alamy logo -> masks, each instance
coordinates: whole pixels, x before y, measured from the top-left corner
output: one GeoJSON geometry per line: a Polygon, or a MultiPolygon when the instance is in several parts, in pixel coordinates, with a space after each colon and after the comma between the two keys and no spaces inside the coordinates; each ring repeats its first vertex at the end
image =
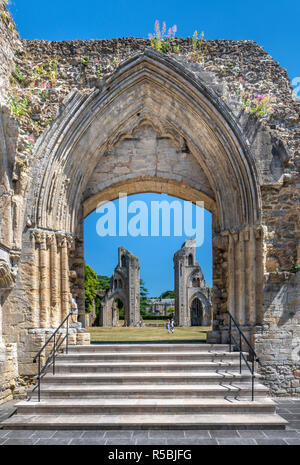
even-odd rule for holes
{"type": "Polygon", "coordinates": [[[150,202],[150,211],[148,204],[141,200],[135,200],[128,202],[128,198],[126,193],[120,193],[119,198],[118,219],[116,204],[110,201],[104,201],[99,204],[95,211],[102,216],[97,220],[96,228],[97,234],[102,237],[109,236],[130,236],[134,237],[141,236],[147,237],[148,236],[171,236],[173,231],[173,236],[182,236],[184,232],[187,237],[194,237],[196,247],[201,246],[204,241],[204,205],[202,201],[196,201],[196,208],[193,208],[193,203],[186,201],[181,202],[177,200],[170,201],[166,200],[150,202]],[[172,225],[171,216],[173,216],[173,229],[172,225]]]}

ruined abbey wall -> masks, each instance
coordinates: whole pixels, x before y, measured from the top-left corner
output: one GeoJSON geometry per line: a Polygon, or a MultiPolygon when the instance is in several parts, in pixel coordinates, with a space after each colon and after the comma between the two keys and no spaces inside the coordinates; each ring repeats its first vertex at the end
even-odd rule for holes
{"type": "MultiPolygon", "coordinates": [[[[153,111],[153,126],[148,120],[139,122],[138,128],[128,125],[122,137],[112,134],[105,148],[103,161],[97,164],[82,196],[87,214],[93,209],[94,201],[89,202],[100,189],[111,188],[110,196],[114,199],[119,187],[112,188],[110,183],[124,182],[123,188],[169,193],[184,198],[185,194],[192,200],[197,200],[197,183],[201,179],[206,205],[213,213],[213,254],[214,258],[213,295],[214,331],[210,337],[218,343],[227,338],[228,322],[224,312],[228,308],[235,310],[240,322],[251,338],[261,359],[264,380],[275,394],[296,394],[300,392],[299,368],[300,336],[300,274],[296,265],[300,263],[300,218],[299,214],[300,182],[299,102],[293,93],[287,73],[262,47],[251,41],[206,41],[204,49],[195,56],[192,52],[192,40],[178,38],[179,52],[156,58],[162,61],[161,69],[186,72],[185,79],[193,79],[219,102],[218,110],[230,116],[243,136],[257,181],[257,221],[237,227],[221,227],[233,213],[232,201],[238,201],[238,188],[235,195],[223,191],[224,199],[220,199],[202,165],[197,163],[196,148],[167,124],[169,111],[182,117],[178,101],[162,102],[151,87],[136,95],[142,106],[161,105],[161,112],[153,111]],[[249,92],[273,95],[273,111],[264,119],[243,110],[239,94],[242,77],[249,92]],[[228,205],[228,216],[217,214],[216,204],[223,202],[228,205]],[[154,182],[151,170],[156,159],[161,160],[154,170],[161,169],[161,176],[154,182]],[[146,164],[142,164],[144,153],[138,148],[144,144],[150,147],[146,164]],[[146,176],[139,186],[129,179],[138,173],[146,176]],[[131,159],[126,161],[126,151],[132,151],[131,159]]],[[[72,105],[85,105],[92,96],[107,93],[125,60],[133,60],[136,54],[143,55],[150,45],[149,40],[133,38],[66,42],[29,41],[20,39],[7,9],[1,3],[0,32],[0,152],[1,193],[0,200],[0,281],[1,297],[0,320],[0,370],[2,399],[7,399],[18,391],[24,376],[32,374],[32,358],[60,317],[68,311],[70,294],[76,296],[80,314],[84,310],[83,261],[83,212],[78,221],[76,235],[66,229],[61,232],[62,217],[69,215],[68,205],[64,203],[68,193],[83,181],[79,176],[73,183],[60,164],[56,170],[62,179],[52,181],[46,209],[52,216],[52,228],[48,227],[45,210],[39,209],[34,219],[30,213],[42,194],[35,189],[48,158],[38,158],[46,137],[50,147],[67,133],[70,121],[66,118],[65,132],[56,132],[59,123],[72,105]]],[[[221,172],[222,146],[215,151],[215,173],[226,180],[230,173],[221,172]]],[[[127,108],[117,102],[111,112],[112,119],[127,108]]],[[[75,332],[74,343],[85,342],[85,333],[75,332]]],[[[209,150],[209,144],[203,139],[203,150],[209,150]]],[[[211,123],[211,115],[207,109],[207,124],[211,123]]],[[[74,189],[74,203],[79,194],[74,189]]],[[[247,211],[248,205],[242,205],[241,210],[247,211]]],[[[202,128],[195,128],[195,133],[199,133],[202,128]]],[[[64,169],[72,173],[71,166],[64,169]]]]}

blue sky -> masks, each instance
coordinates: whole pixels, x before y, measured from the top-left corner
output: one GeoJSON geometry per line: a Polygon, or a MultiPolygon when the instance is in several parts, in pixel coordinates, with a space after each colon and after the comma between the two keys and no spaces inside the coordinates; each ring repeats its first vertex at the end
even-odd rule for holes
{"type": "Polygon", "coordinates": [[[16,23],[21,36],[26,39],[64,40],[116,38],[128,36],[137,37],[147,37],[148,33],[152,32],[155,20],[166,21],[168,27],[177,24],[179,37],[191,36],[196,29],[205,33],[205,38],[209,39],[254,40],[264,47],[266,51],[288,71],[291,79],[300,75],[299,65],[300,59],[299,41],[300,37],[299,19],[300,15],[300,0],[289,0],[284,2],[280,0],[232,0],[228,1],[220,0],[205,1],[197,0],[182,1],[174,0],[153,0],[149,1],[139,0],[53,0],[49,2],[34,0],[10,0],[10,10],[16,23]]]}
{"type": "MultiPolygon", "coordinates": [[[[299,76],[300,52],[299,48],[300,30],[299,26],[300,8],[299,0],[283,2],[279,0],[267,1],[216,0],[211,2],[196,0],[189,1],[167,0],[163,1],[109,0],[102,1],[96,0],[52,0],[48,2],[33,0],[10,0],[9,7],[22,39],[39,39],[59,41],[64,40],[116,38],[123,37],[147,37],[153,30],[155,20],[166,21],[168,28],[176,23],[179,37],[192,36],[195,30],[204,31],[205,39],[253,40],[265,48],[267,52],[287,70],[291,80],[299,76]]],[[[157,295],[166,289],[173,288],[173,254],[184,243],[185,237],[137,238],[101,238],[96,235],[96,223],[100,214],[94,213],[85,220],[85,259],[100,274],[111,274],[117,262],[117,247],[122,244],[140,258],[141,274],[152,296],[157,295]]],[[[212,281],[210,214],[205,214],[205,244],[197,250],[197,258],[203,270],[207,282],[210,286],[212,281]]],[[[153,194],[146,194],[137,197],[149,201],[160,197],[153,194]]]]}
{"type": "MultiPolygon", "coordinates": [[[[97,221],[104,215],[95,211],[86,218],[85,223],[85,260],[98,274],[111,275],[114,268],[117,264],[118,256],[117,248],[121,245],[128,249],[135,255],[139,257],[140,263],[140,275],[150,292],[150,296],[154,297],[158,296],[165,290],[174,288],[173,269],[173,256],[176,251],[181,248],[183,242],[187,239],[187,235],[174,236],[174,216],[171,212],[170,231],[170,237],[162,236],[162,219],[160,215],[160,236],[156,237],[132,237],[128,235],[125,237],[113,236],[100,237],[96,232],[97,221]]],[[[208,285],[212,286],[212,258],[211,235],[211,214],[204,209],[204,241],[202,246],[196,248],[196,257],[201,266],[203,272],[208,285]]],[[[163,194],[153,194],[147,193],[137,195],[127,196],[128,205],[135,200],[142,200],[146,203],[148,210],[149,226],[148,231],[151,232],[150,223],[150,201],[167,201],[170,203],[175,200],[179,200],[174,197],[163,194]]],[[[196,227],[196,220],[195,209],[200,207],[193,206],[192,227],[196,227]]],[[[118,200],[113,202],[116,206],[116,216],[119,217],[118,200]]],[[[135,214],[128,214],[128,223],[135,214]]],[[[182,221],[182,230],[184,233],[184,221],[182,221]]],[[[118,220],[117,222],[117,235],[118,233],[118,220]]],[[[181,206],[184,202],[180,200],[181,206]]],[[[183,214],[181,219],[184,220],[183,214]]]]}

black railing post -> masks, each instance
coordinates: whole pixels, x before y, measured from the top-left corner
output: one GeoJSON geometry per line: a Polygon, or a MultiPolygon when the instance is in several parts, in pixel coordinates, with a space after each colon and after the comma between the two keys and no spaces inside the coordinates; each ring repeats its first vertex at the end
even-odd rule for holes
{"type": "Polygon", "coordinates": [[[238,343],[232,333],[232,322],[239,333],[239,341],[240,363],[240,375],[242,371],[242,356],[247,367],[251,374],[252,401],[254,400],[255,392],[255,361],[261,364],[259,359],[253,347],[242,331],[239,325],[229,311],[225,311],[227,312],[230,318],[229,323],[229,332],[230,352],[231,350],[231,344],[233,340],[235,346],[238,347],[238,343]],[[252,366],[250,366],[248,362],[251,361],[245,357],[242,350],[242,339],[247,346],[250,350],[249,357],[251,353],[252,359],[252,366]]]}
{"type": "Polygon", "coordinates": [[[231,354],[232,348],[231,346],[232,342],[232,338],[231,334],[232,328],[231,317],[229,314],[229,347],[230,345],[229,349],[231,354]]]}
{"type": "Polygon", "coordinates": [[[41,367],[40,360],[40,356],[39,354],[38,361],[38,402],[40,402],[40,377],[41,367]]]}
{"type": "Polygon", "coordinates": [[[66,344],[66,352],[68,355],[68,341],[69,325],[69,318],[67,318],[67,329],[66,344]]]}
{"type": "Polygon", "coordinates": [[[56,353],[66,339],[66,353],[68,353],[69,324],[69,317],[73,314],[70,312],[64,319],[62,322],[51,335],[33,359],[33,363],[36,363],[38,359],[38,370],[37,383],[33,389],[32,394],[38,388],[38,401],[40,401],[40,395],[41,397],[40,391],[41,379],[45,374],[48,367],[52,362],[53,366],[53,374],[55,374],[56,366],[56,353]],[[41,355],[52,339],[54,339],[53,354],[50,350],[50,354],[45,363],[41,369],[41,355]],[[62,338],[56,338],[56,334],[61,335],[64,334],[63,332],[60,334],[59,331],[63,327],[65,323],[67,323],[66,330],[66,335],[62,338]]]}
{"type": "Polygon", "coordinates": [[[240,357],[240,375],[242,371],[242,345],[241,338],[241,334],[239,334],[240,339],[239,341],[240,357]]]}
{"type": "Polygon", "coordinates": [[[56,348],[56,334],[54,334],[54,340],[53,355],[53,375],[55,375],[55,364],[56,348]]]}
{"type": "Polygon", "coordinates": [[[254,401],[254,381],[255,377],[254,370],[254,355],[252,355],[252,401],[254,401]]]}

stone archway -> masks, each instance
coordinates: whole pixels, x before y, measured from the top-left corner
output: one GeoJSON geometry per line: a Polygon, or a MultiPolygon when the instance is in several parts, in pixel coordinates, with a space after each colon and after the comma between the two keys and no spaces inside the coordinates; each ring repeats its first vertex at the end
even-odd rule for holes
{"type": "Polygon", "coordinates": [[[189,301],[189,312],[190,322],[191,326],[209,326],[211,323],[211,316],[210,307],[209,303],[207,299],[202,293],[198,291],[193,294],[189,301]]]}
{"type": "MultiPolygon", "coordinates": [[[[210,335],[211,342],[226,342],[228,329],[225,310],[229,309],[249,333],[266,368],[262,368],[269,385],[282,392],[296,393],[299,386],[296,375],[299,369],[299,358],[295,360],[299,343],[299,273],[296,266],[300,259],[298,202],[299,198],[299,142],[296,128],[299,121],[299,107],[293,96],[286,72],[255,42],[208,41],[209,64],[203,66],[191,57],[191,40],[182,38],[180,54],[170,56],[145,49],[150,43],[142,39],[123,39],[118,41],[124,57],[137,50],[138,54],[121,63],[116,71],[106,68],[106,76],[99,80],[82,70],[82,53],[105,60],[117,46],[114,41],[69,42],[14,41],[15,32],[11,31],[4,67],[0,73],[1,82],[8,81],[24,48],[24,70],[29,57],[30,69],[53,56],[57,56],[60,65],[59,88],[54,89],[55,98],[47,103],[33,151],[26,148],[26,139],[33,127],[29,114],[17,121],[11,117],[7,99],[1,99],[0,129],[1,133],[0,156],[1,195],[0,209],[3,220],[0,225],[0,349],[9,368],[0,363],[0,374],[5,372],[5,379],[17,379],[16,366],[22,376],[33,372],[32,357],[43,344],[47,335],[70,309],[70,293],[77,299],[81,322],[84,316],[83,257],[83,218],[96,208],[98,201],[116,199],[120,193],[163,192],[191,201],[201,200],[213,216],[213,296],[214,330],[210,335]],[[240,76],[222,73],[232,59],[239,61],[242,56],[241,73],[251,75],[251,88],[276,94],[275,114],[262,121],[244,111],[234,90],[240,76]],[[45,130],[48,111],[54,120],[45,130]]],[[[87,333],[74,329],[72,343],[87,343],[87,333]]]]}
{"type": "Polygon", "coordinates": [[[80,285],[80,258],[82,260],[83,218],[93,211],[101,200],[112,200],[122,192],[129,194],[140,192],[167,192],[190,201],[202,200],[206,208],[213,213],[214,257],[223,252],[228,254],[228,269],[235,269],[226,276],[219,276],[215,266],[214,281],[227,290],[228,298],[224,300],[222,294],[214,302],[215,318],[223,310],[222,305],[226,302],[241,324],[255,324],[261,320],[260,287],[260,247],[261,242],[259,221],[260,205],[255,168],[246,141],[222,100],[184,68],[170,59],[149,51],[143,55],[136,56],[119,68],[102,89],[91,90],[87,96],[72,92],[61,116],[45,134],[35,153],[36,164],[33,173],[35,181],[31,187],[28,204],[28,214],[32,225],[25,233],[25,237],[35,249],[35,263],[51,263],[50,269],[51,293],[47,287],[48,279],[43,270],[35,267],[41,286],[37,326],[42,327],[55,326],[58,314],[62,319],[68,311],[68,284],[64,278],[69,267],[77,273],[76,288],[80,312],[83,312],[83,293],[78,292],[80,285]],[[63,277],[59,286],[56,269],[59,262],[63,277]],[[247,257],[247,277],[241,254],[247,257]],[[58,286],[62,296],[57,296],[58,286]]]}
{"type": "Polygon", "coordinates": [[[192,301],[190,309],[191,321],[191,326],[202,326],[203,324],[203,310],[201,302],[198,298],[199,297],[194,297],[194,299],[192,301]]]}
{"type": "MultiPolygon", "coordinates": [[[[218,341],[226,337],[226,318],[225,311],[227,306],[242,325],[253,326],[262,321],[262,229],[260,223],[261,202],[256,169],[247,139],[236,119],[222,99],[202,80],[176,61],[147,49],[143,54],[137,55],[126,61],[104,84],[96,83],[96,88],[84,93],[73,90],[65,102],[61,114],[49,129],[45,131],[34,151],[34,160],[31,174],[32,180],[27,201],[26,222],[22,236],[23,250],[27,257],[22,266],[27,268],[25,279],[27,287],[26,297],[30,310],[32,328],[44,329],[56,327],[69,311],[69,301],[71,292],[78,302],[80,322],[84,322],[83,247],[83,220],[100,202],[116,199],[120,193],[163,192],[194,202],[203,201],[204,205],[213,215],[214,294],[213,303],[215,330],[210,337],[218,341]],[[218,267],[221,262],[227,266],[218,267]]],[[[36,344],[36,333],[31,333],[32,343],[36,344]]]]}
{"type": "MultiPolygon", "coordinates": [[[[99,320],[99,326],[119,326],[119,311],[117,301],[121,301],[124,309],[124,322],[125,326],[134,326],[140,318],[140,267],[138,258],[122,246],[118,246],[118,263],[114,270],[113,274],[110,281],[110,286],[104,293],[101,303],[101,316],[99,320]]],[[[81,319],[83,315],[81,312],[81,319]]]]}
{"type": "MultiPolygon", "coordinates": [[[[205,63],[193,54],[191,38],[178,39],[179,53],[157,53],[148,49],[150,40],[139,38],[59,42],[21,40],[4,5],[6,20],[0,34],[5,47],[0,49],[3,65],[0,70],[1,93],[0,99],[0,379],[5,398],[12,393],[15,379],[33,372],[32,357],[41,348],[47,336],[69,310],[71,291],[77,302],[82,320],[84,307],[83,270],[83,218],[96,207],[97,200],[117,199],[119,192],[164,192],[192,201],[203,200],[206,208],[213,213],[213,294],[214,332],[210,334],[211,342],[226,342],[228,326],[225,312],[227,307],[250,334],[264,367],[260,368],[267,384],[277,393],[297,394],[299,390],[300,299],[299,295],[300,231],[299,198],[299,105],[286,72],[263,48],[253,41],[205,41],[205,63]],[[275,95],[274,111],[262,119],[245,111],[238,92],[241,76],[249,76],[249,91],[275,95]],[[42,105],[30,78],[33,68],[52,62],[53,57],[59,66],[48,98],[42,105]],[[24,85],[2,85],[15,80],[16,65],[29,80],[24,86],[34,98],[24,114],[16,118],[11,112],[9,95],[11,91],[19,92],[24,85]],[[158,150],[148,158],[149,150],[140,161],[131,158],[129,168],[126,159],[126,143],[137,150],[139,137],[147,144],[156,139],[158,150]],[[87,67],[82,65],[82,55],[90,57],[87,67]],[[101,173],[101,164],[106,168],[99,179],[93,172],[101,173]],[[119,55],[129,58],[119,66],[119,55]],[[30,135],[37,138],[33,148],[30,135]],[[115,152],[117,163],[112,166],[115,152]]],[[[72,343],[88,342],[86,333],[73,329],[72,343]]]]}

